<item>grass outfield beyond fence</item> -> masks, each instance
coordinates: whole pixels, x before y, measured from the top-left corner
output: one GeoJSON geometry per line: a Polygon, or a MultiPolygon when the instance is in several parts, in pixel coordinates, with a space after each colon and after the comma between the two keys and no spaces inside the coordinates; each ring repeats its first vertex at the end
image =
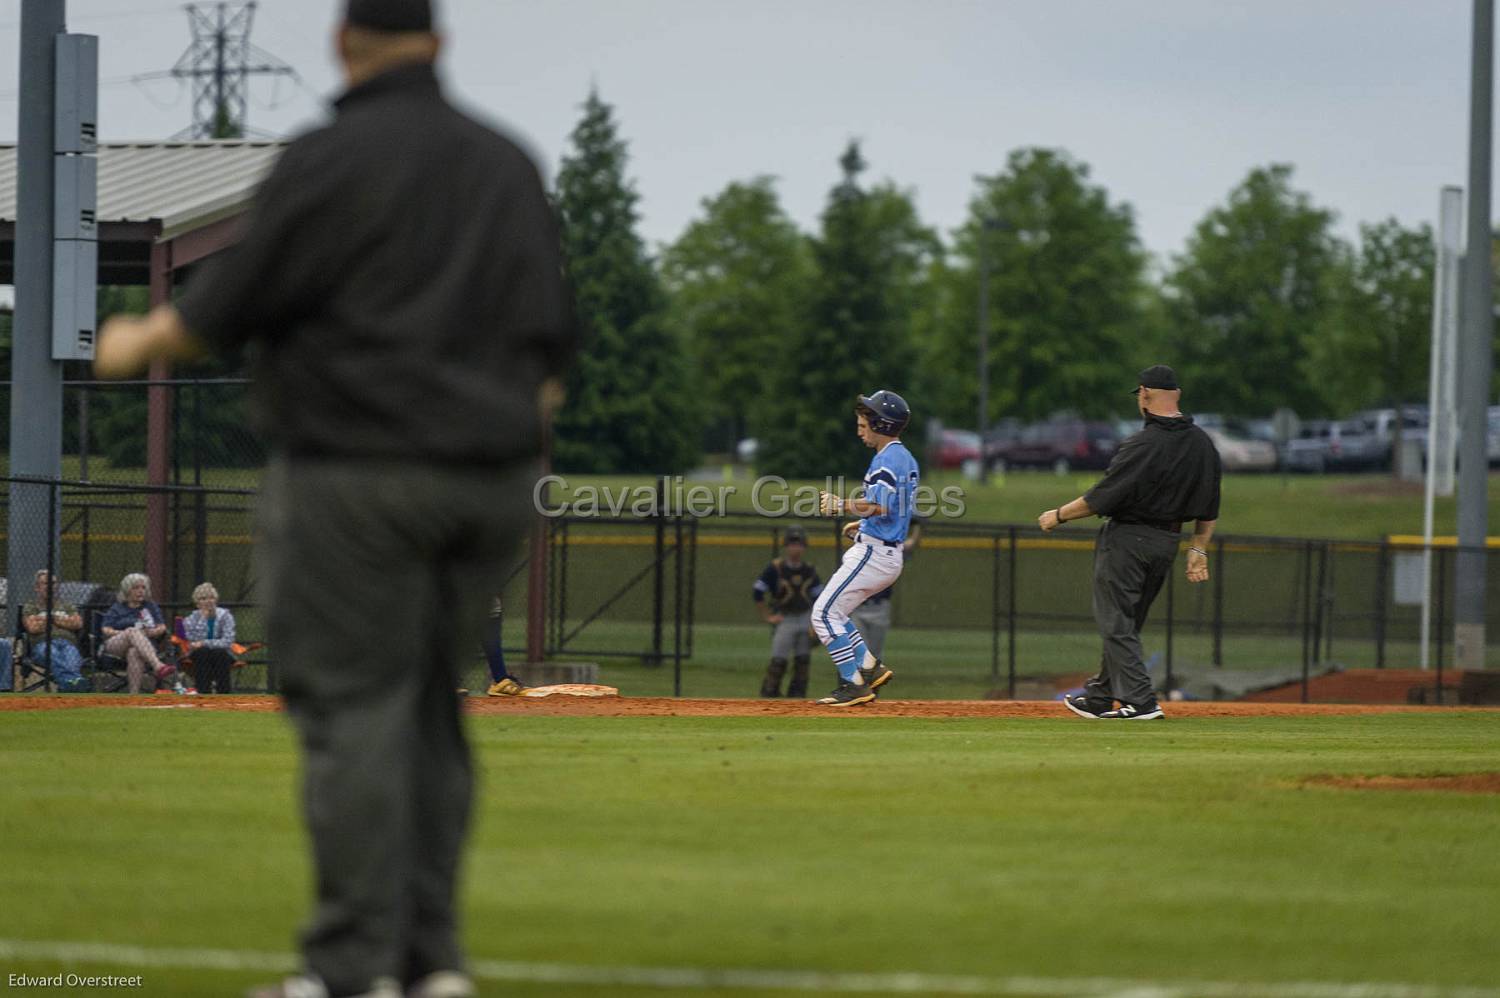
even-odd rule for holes
{"type": "MultiPolygon", "coordinates": [[[[1399,482],[1386,475],[1325,476],[1232,474],[1224,476],[1220,529],[1228,533],[1267,536],[1378,540],[1392,534],[1421,534],[1423,518],[1422,485],[1399,482]]],[[[1049,472],[1031,471],[1002,474],[983,484],[967,481],[955,472],[927,472],[922,482],[938,491],[950,485],[963,490],[965,513],[960,522],[1034,525],[1039,514],[1077,497],[1098,480],[1102,473],[1072,473],[1061,477],[1049,472]]],[[[755,479],[747,469],[737,468],[728,476],[684,479],[682,487],[734,488],[728,503],[729,512],[753,512],[752,493],[755,479]]],[[[584,489],[650,490],[654,480],[646,476],[601,476],[567,475],[566,486],[552,492],[554,502],[577,495],[584,489]]],[[[1456,532],[1456,500],[1452,497],[1435,500],[1435,531],[1442,536],[1456,532]]],[[[1500,475],[1491,474],[1489,494],[1490,523],[1500,523],[1500,475]]],[[[850,488],[857,483],[863,468],[842,469],[850,488]]],[[[822,488],[823,481],[792,481],[788,488],[822,488]]],[[[762,495],[772,498],[781,492],[779,486],[767,489],[762,495]]]]}
{"type": "MultiPolygon", "coordinates": [[[[986,987],[964,993],[1032,995],[1400,996],[1492,998],[1500,969],[1493,928],[1500,919],[1500,797],[1478,794],[1338,790],[1303,782],[1317,775],[1428,775],[1500,771],[1500,728],[1493,713],[1434,712],[1350,717],[1186,718],[1120,727],[1064,719],[736,718],[574,718],[501,714],[469,718],[482,778],[462,897],[464,934],[484,992],[531,996],[784,995],[807,991],[945,993],[935,985],[959,975],[986,987]]],[[[279,715],[189,710],[83,709],[0,714],[0,834],[11,852],[0,876],[6,913],[0,948],[7,974],[143,974],[142,995],[233,994],[292,963],[293,935],[312,895],[305,836],[295,813],[298,759],[289,727],[279,715]]]]}

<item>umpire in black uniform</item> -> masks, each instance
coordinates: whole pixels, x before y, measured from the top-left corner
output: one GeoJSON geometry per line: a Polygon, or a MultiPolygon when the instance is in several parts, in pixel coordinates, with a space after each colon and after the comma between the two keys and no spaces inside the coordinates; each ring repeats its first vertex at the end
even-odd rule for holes
{"type": "Polygon", "coordinates": [[[578,341],[563,277],[559,233],[535,166],[516,144],[456,111],[443,97],[433,64],[440,47],[428,0],[350,0],[336,42],[348,89],[336,102],[336,120],[295,140],[260,187],[241,240],[202,268],[178,304],[105,324],[95,367],[104,376],[128,377],[154,357],[187,358],[203,347],[228,352],[252,344],[259,418],[272,452],[262,489],[260,581],[270,644],[305,755],[304,806],[314,852],[318,904],[302,939],[306,972],[262,993],[269,996],[412,995],[453,998],[474,994],[457,940],[454,890],[471,801],[471,763],[457,698],[458,664],[482,638],[486,611],[532,515],[529,502],[543,430],[578,341]]]}
{"type": "Polygon", "coordinates": [[[1100,673],[1085,684],[1083,695],[1064,699],[1068,709],[1090,719],[1151,719],[1163,716],[1143,663],[1140,631],[1175,559],[1184,522],[1197,521],[1187,557],[1186,578],[1196,584],[1209,578],[1207,550],[1219,514],[1221,469],[1218,453],[1210,438],[1179,410],[1180,388],[1174,371],[1164,364],[1141,370],[1136,395],[1145,427],[1122,444],[1103,478],[1083,496],[1038,517],[1039,526],[1049,533],[1062,523],[1095,515],[1109,518],[1097,539],[1094,562],[1093,611],[1104,644],[1100,673]]]}

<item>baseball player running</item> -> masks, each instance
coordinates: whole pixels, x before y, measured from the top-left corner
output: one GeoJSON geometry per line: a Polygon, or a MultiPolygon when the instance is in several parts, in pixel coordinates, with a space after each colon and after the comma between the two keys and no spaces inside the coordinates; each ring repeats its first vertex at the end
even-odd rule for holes
{"type": "Polygon", "coordinates": [[[848,615],[868,597],[891,586],[899,576],[903,565],[903,546],[910,524],[919,474],[917,462],[898,437],[911,419],[908,404],[894,392],[883,390],[859,398],[855,411],[860,441],[876,451],[863,480],[863,497],[844,498],[822,491],[819,504],[824,515],[851,514],[862,519],[846,524],[843,533],[854,542],[813,606],[813,630],[827,648],[842,680],[837,689],[817,703],[841,707],[867,703],[876,699],[876,690],[894,675],[869,649],[848,615]]]}

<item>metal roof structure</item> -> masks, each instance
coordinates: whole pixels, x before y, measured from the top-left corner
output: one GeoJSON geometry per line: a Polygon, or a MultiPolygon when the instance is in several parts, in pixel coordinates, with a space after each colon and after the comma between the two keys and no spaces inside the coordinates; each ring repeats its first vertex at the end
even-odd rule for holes
{"type": "MultiPolygon", "coordinates": [[[[99,284],[150,284],[153,247],[171,246],[163,265],[172,272],[226,246],[232,239],[232,221],[246,209],[257,187],[288,143],[279,141],[208,140],[185,142],[111,142],[98,145],[98,186],[99,284]]],[[[11,283],[16,211],[16,146],[0,144],[0,283],[11,283]]]]}

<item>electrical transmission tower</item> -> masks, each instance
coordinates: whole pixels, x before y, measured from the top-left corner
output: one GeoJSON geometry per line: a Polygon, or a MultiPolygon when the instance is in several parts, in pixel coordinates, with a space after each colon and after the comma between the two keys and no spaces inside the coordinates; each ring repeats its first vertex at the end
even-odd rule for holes
{"type": "Polygon", "coordinates": [[[297,77],[296,71],[289,65],[251,44],[250,37],[256,2],[252,0],[237,2],[191,3],[186,5],[193,41],[171,70],[162,75],[190,82],[192,87],[193,124],[176,138],[243,138],[247,130],[247,97],[250,77],[263,75],[297,77]]]}

